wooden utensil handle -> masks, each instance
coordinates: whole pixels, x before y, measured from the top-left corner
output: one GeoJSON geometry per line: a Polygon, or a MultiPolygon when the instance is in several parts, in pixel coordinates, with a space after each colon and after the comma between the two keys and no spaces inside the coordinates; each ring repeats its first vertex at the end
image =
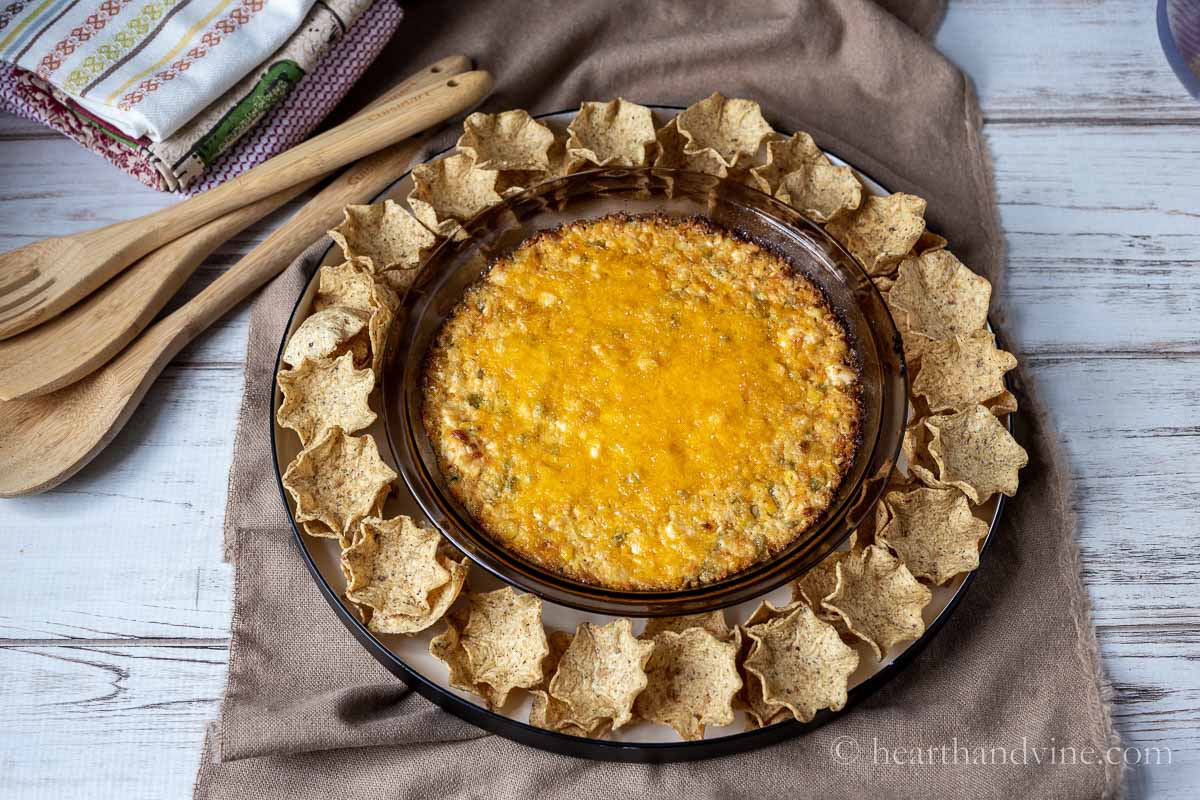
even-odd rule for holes
{"type": "Polygon", "coordinates": [[[313,179],[398,141],[405,139],[469,108],[491,89],[492,81],[487,72],[475,71],[452,77],[428,89],[384,102],[374,109],[361,113],[345,123],[279,155],[215,189],[137,221],[150,245],[154,249],[223,214],[293,185],[313,179]]]}
{"type": "MultiPolygon", "coordinates": [[[[199,333],[281,271],[311,244],[342,219],[342,210],[346,205],[367,202],[400,176],[428,138],[424,135],[386,148],[357,163],[337,178],[277,230],[185,305],[152,327],[130,346],[128,354],[130,362],[146,358],[163,364],[199,333]]],[[[490,81],[477,82],[470,88],[471,106],[483,99],[490,90],[490,81]]]]}
{"type": "Polygon", "coordinates": [[[430,88],[444,81],[467,72],[471,70],[471,61],[466,55],[456,54],[439,60],[402,80],[363,108],[359,113],[374,110],[386,103],[409,93],[430,88]]]}
{"type": "MultiPolygon", "coordinates": [[[[105,364],[142,331],[208,255],[237,232],[269,214],[312,187],[316,180],[302,183],[230,212],[150,253],[78,305],[15,338],[0,341],[0,396],[6,400],[49,392],[76,381],[105,364]]],[[[366,108],[371,109],[407,93],[420,91],[471,69],[470,59],[460,54],[441,59],[404,79],[366,108]]]]}
{"type": "MultiPolygon", "coordinates": [[[[217,218],[218,225],[208,225],[181,237],[144,257],[160,261],[166,267],[185,260],[206,257],[214,248],[245,227],[261,219],[311,188],[322,179],[324,175],[286,188],[269,196],[269,202],[252,203],[233,210],[217,218]]],[[[432,88],[447,80],[470,70],[471,60],[463,55],[452,55],[438,61],[407,77],[362,109],[359,114],[376,110],[408,94],[432,88]]],[[[176,283],[169,291],[172,295],[180,287],[176,283]]]]}
{"type": "MultiPolygon", "coordinates": [[[[192,232],[151,253],[146,258],[162,261],[164,265],[188,259],[205,257],[217,246],[245,227],[261,219],[314,186],[323,176],[288,187],[269,196],[270,202],[254,203],[230,211],[217,219],[218,226],[210,225],[192,232]]],[[[470,70],[471,60],[463,55],[452,55],[433,63],[407,77],[362,109],[352,119],[365,112],[376,110],[408,94],[432,88],[447,80],[470,70]]],[[[179,288],[176,284],[170,294],[179,288]]]]}
{"type": "Polygon", "coordinates": [[[165,356],[168,360],[180,348],[281,271],[314,242],[341,221],[344,206],[368,201],[398,177],[429,137],[423,136],[393,146],[357,164],[320,192],[289,220],[190,301],[147,332],[147,338],[168,339],[165,356]]]}

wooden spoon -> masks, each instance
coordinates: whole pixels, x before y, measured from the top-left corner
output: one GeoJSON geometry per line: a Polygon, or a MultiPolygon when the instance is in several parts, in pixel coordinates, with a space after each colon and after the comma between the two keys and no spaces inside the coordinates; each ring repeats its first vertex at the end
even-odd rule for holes
{"type": "MultiPolygon", "coordinates": [[[[146,256],[79,303],[54,318],[23,333],[0,342],[0,400],[11,400],[45,394],[70,384],[103,365],[143,330],[209,254],[245,227],[265,217],[312,186],[315,181],[303,183],[220,217],[146,256]]],[[[382,103],[427,88],[471,69],[470,59],[457,54],[441,60],[410,76],[363,110],[370,110],[382,103]]]]}
{"type": "MultiPolygon", "coordinates": [[[[0,498],[43,492],[68,479],[100,452],[124,426],[162,369],[184,345],[294,260],[301,252],[341,220],[344,205],[367,202],[401,175],[426,138],[422,137],[383,150],[346,171],[245,257],[183,306],[149,328],[113,360],[81,380],[44,396],[0,403],[0,498]]],[[[474,94],[482,94],[489,83],[475,83],[474,94]]]]}
{"type": "Polygon", "coordinates": [[[317,178],[337,168],[411,136],[469,108],[481,92],[489,92],[493,81],[486,72],[476,71],[449,78],[428,89],[386,103],[281,154],[214,189],[183,202],[135,220],[114,224],[94,231],[39,241],[0,256],[0,340],[28,329],[72,305],[144,255],[225,214],[294,185],[317,178]]]}

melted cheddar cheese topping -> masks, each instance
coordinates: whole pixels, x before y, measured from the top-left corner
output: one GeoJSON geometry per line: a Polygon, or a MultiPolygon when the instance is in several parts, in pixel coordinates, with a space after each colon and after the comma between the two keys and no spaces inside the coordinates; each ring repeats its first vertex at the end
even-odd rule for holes
{"type": "Polygon", "coordinates": [[[536,237],[496,263],[466,295],[442,328],[426,362],[423,417],[451,490],[488,533],[508,548],[543,567],[578,580],[617,589],[658,591],[711,582],[741,570],[787,546],[822,514],[853,458],[859,419],[859,385],[846,332],[817,288],[778,256],[699,219],[679,221],[661,217],[609,217],[574,224],[536,237]]]}

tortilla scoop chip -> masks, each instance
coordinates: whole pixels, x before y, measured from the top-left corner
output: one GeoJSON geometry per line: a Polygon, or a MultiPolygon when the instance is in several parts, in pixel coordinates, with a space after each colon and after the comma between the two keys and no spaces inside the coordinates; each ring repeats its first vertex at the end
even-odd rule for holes
{"type": "Polygon", "coordinates": [[[948,245],[948,241],[943,237],[926,229],[919,238],[913,249],[913,254],[918,256],[924,253],[939,250],[944,250],[948,245]]]}
{"type": "MultiPolygon", "coordinates": [[[[351,353],[356,368],[368,367],[372,365],[371,354],[370,323],[369,318],[367,329],[361,331],[349,340],[344,347],[344,351],[351,353]]],[[[393,274],[389,272],[384,275],[393,274]]]]}
{"type": "Polygon", "coordinates": [[[489,687],[478,683],[474,680],[469,657],[462,645],[462,631],[466,621],[467,611],[460,607],[454,607],[443,619],[446,627],[441,633],[431,639],[429,649],[431,655],[445,664],[449,672],[448,681],[451,687],[476,694],[484,699],[489,709],[495,708],[489,687]]]}
{"type": "Polygon", "coordinates": [[[914,423],[905,429],[905,438],[900,445],[901,452],[906,452],[911,449],[914,453],[914,457],[908,458],[908,475],[932,489],[944,489],[949,488],[949,483],[944,483],[937,479],[937,465],[929,454],[929,443],[930,437],[929,428],[925,428],[925,420],[914,423]]]}
{"type": "Polygon", "coordinates": [[[918,374],[912,385],[912,393],[926,397],[932,411],[960,410],[996,397],[1006,391],[1004,374],[1017,366],[1017,360],[1010,354],[996,348],[994,335],[986,330],[977,330],[965,336],[932,342],[924,349],[918,374]]]}
{"type": "Polygon", "coordinates": [[[549,151],[554,141],[554,134],[550,128],[534,119],[524,110],[509,110],[497,114],[471,113],[463,122],[464,133],[458,140],[457,147],[459,151],[471,157],[476,167],[488,170],[546,171],[550,168],[549,151]]]}
{"type": "Polygon", "coordinates": [[[562,177],[574,171],[584,162],[574,159],[568,154],[567,145],[569,134],[564,130],[554,129],[555,139],[548,152],[549,166],[540,179],[544,181],[562,177]]]}
{"type": "Polygon", "coordinates": [[[631,721],[634,701],[647,684],[646,665],[654,649],[654,642],[638,640],[633,634],[630,620],[619,617],[603,627],[584,622],[579,625],[574,638],[562,658],[549,686],[550,694],[568,705],[575,725],[588,730],[607,721],[615,731],[631,721]]]}
{"type": "Polygon", "coordinates": [[[690,106],[676,117],[676,127],[685,140],[684,154],[697,155],[707,151],[716,156],[725,167],[732,168],[755,157],[764,138],[775,132],[763,117],[758,103],[747,99],[727,98],[718,92],[690,106]]]}
{"type": "Polygon", "coordinates": [[[880,660],[898,642],[918,639],[925,629],[921,610],[933,599],[930,591],[916,579],[902,562],[881,546],[871,545],[837,563],[838,587],[832,596],[824,602],[825,607],[839,613],[851,634],[868,643],[880,660]]]}
{"type": "Polygon", "coordinates": [[[520,193],[550,178],[549,173],[544,171],[503,171],[499,173],[495,189],[503,198],[508,198],[520,193]]]}
{"type": "Polygon", "coordinates": [[[979,563],[979,546],[988,533],[988,524],[974,516],[965,496],[957,489],[919,488],[907,493],[892,492],[884,499],[890,510],[891,519],[878,534],[879,543],[895,552],[915,577],[927,579],[937,585],[943,585],[959,574],[975,569],[979,563]]]}
{"type": "Polygon", "coordinates": [[[391,199],[386,199],[382,202],[369,205],[352,205],[344,207],[342,224],[329,231],[330,237],[338,244],[347,260],[357,260],[367,265],[372,273],[378,274],[391,270],[416,270],[428,253],[438,243],[438,238],[403,207],[391,199]]]}
{"type": "Polygon", "coordinates": [[[502,198],[496,190],[498,171],[478,168],[469,154],[457,153],[418,166],[412,169],[413,188],[408,197],[408,202],[418,220],[435,233],[444,237],[460,235],[459,226],[480,212],[500,202],[502,198]]]}
{"type": "Polygon", "coordinates": [[[910,251],[924,231],[925,226],[924,215],[927,201],[910,194],[897,193],[887,196],[867,196],[855,212],[833,218],[824,229],[848,250],[872,276],[890,273],[910,251]]]}
{"type": "MultiPolygon", "coordinates": [[[[341,539],[340,534],[330,528],[322,522],[318,520],[310,520],[301,522],[302,527],[308,535],[318,538],[326,538],[341,539]]],[[[349,536],[345,541],[349,543],[349,536]]]]}
{"type": "Polygon", "coordinates": [[[931,339],[950,340],[956,337],[968,335],[985,327],[992,286],[986,279],[972,272],[947,250],[933,250],[916,257],[906,258],[900,265],[895,284],[887,296],[889,307],[906,313],[906,326],[912,332],[931,339]]]}
{"type": "Polygon", "coordinates": [[[382,306],[372,314],[369,324],[371,363],[372,370],[377,376],[381,374],[390,329],[395,319],[393,310],[386,306],[382,306]]]}
{"type": "Polygon", "coordinates": [[[732,642],[722,641],[704,628],[694,627],[681,632],[661,631],[653,639],[654,649],[646,665],[647,687],[635,698],[634,711],[640,718],[672,727],[685,741],[702,739],[707,725],[721,726],[731,724],[734,718],[733,699],[743,685],[737,667],[738,646],[732,642]]]}
{"type": "Polygon", "coordinates": [[[347,435],[340,427],[329,428],[303,449],[286,469],[282,482],[296,502],[296,520],[300,522],[313,521],[321,523],[330,533],[348,541],[355,527],[362,519],[375,513],[377,506],[388,494],[397,475],[380,457],[374,439],[369,435],[356,437],[347,435]]]}
{"type": "Polygon", "coordinates": [[[792,712],[781,703],[767,702],[764,697],[762,681],[756,674],[746,669],[745,661],[757,643],[746,634],[744,627],[739,626],[735,631],[736,642],[739,646],[738,662],[740,675],[743,682],[743,688],[735,697],[734,708],[744,711],[747,717],[747,729],[754,729],[769,726],[792,718],[792,712]]]}
{"type": "Polygon", "coordinates": [[[571,721],[569,705],[549,694],[549,683],[556,671],[563,655],[573,641],[573,635],[564,631],[549,631],[547,635],[549,651],[542,663],[543,679],[537,686],[530,689],[533,698],[528,722],[536,727],[580,737],[591,738],[599,736],[606,728],[606,723],[602,720],[591,729],[586,729],[571,721]]]}
{"type": "Polygon", "coordinates": [[[491,686],[493,702],[498,707],[503,706],[508,693],[514,689],[534,687],[543,679],[542,661],[548,652],[548,643],[541,619],[542,601],[534,595],[518,593],[509,586],[497,591],[469,595],[469,615],[463,632],[462,645],[469,655],[475,681],[491,686]]]}
{"type": "Polygon", "coordinates": [[[368,625],[373,611],[371,608],[357,604],[351,600],[343,593],[340,597],[348,611],[350,611],[356,619],[364,625],[368,625]]]}
{"type": "Polygon", "coordinates": [[[938,468],[938,479],[944,484],[959,488],[975,503],[982,503],[998,492],[1012,497],[1018,487],[1018,471],[1028,463],[1027,453],[1015,440],[1004,425],[985,407],[977,405],[955,414],[931,417],[925,421],[931,435],[928,449],[938,468]]]}
{"type": "Polygon", "coordinates": [[[776,197],[817,222],[827,222],[847,212],[858,208],[862,200],[862,186],[849,167],[818,163],[804,165],[784,177],[776,193],[776,197]]]}
{"type": "Polygon", "coordinates": [[[999,417],[1005,417],[1009,414],[1014,413],[1018,410],[1018,402],[1016,396],[1010,391],[1005,389],[1001,394],[983,404],[995,415],[999,417]]]}
{"type": "Polygon", "coordinates": [[[787,138],[781,136],[767,137],[765,163],[749,169],[749,175],[752,181],[751,185],[768,194],[775,195],[782,185],[785,176],[812,164],[832,165],[830,161],[808,133],[798,132],[787,138]]]}
{"type": "Polygon", "coordinates": [[[568,127],[567,152],[570,158],[584,161],[602,167],[637,167],[649,164],[656,139],[652,113],[649,108],[619,98],[608,102],[584,102],[568,127]]]}
{"type": "Polygon", "coordinates": [[[549,650],[547,639],[541,620],[542,601],[533,595],[519,594],[509,586],[492,592],[467,594],[465,607],[451,612],[446,618],[447,630],[431,641],[430,652],[449,667],[451,685],[482,696],[490,709],[502,708],[513,689],[535,687],[543,680],[542,663],[549,650]]]}
{"type": "MultiPolygon", "coordinates": [[[[338,539],[342,547],[348,546],[352,543],[355,533],[353,529],[345,536],[335,531],[323,522],[319,520],[314,519],[300,522],[302,528],[311,536],[318,538],[333,538],[338,539]]],[[[364,517],[381,517],[383,508],[387,499],[387,492],[380,495],[376,502],[364,517]]]]}
{"type": "Polygon", "coordinates": [[[655,168],[691,171],[725,178],[729,170],[714,152],[706,150],[696,154],[688,154],[683,151],[687,140],[679,132],[676,126],[676,119],[672,119],[663,127],[657,131],[658,153],[654,162],[655,168]]]}
{"type": "Polygon", "coordinates": [[[319,276],[319,286],[316,305],[323,307],[338,305],[354,309],[367,316],[367,329],[372,370],[378,375],[382,367],[389,330],[401,303],[399,297],[391,288],[377,280],[365,265],[355,261],[348,261],[339,265],[326,265],[321,268],[319,276]]]}
{"type": "Polygon", "coordinates": [[[367,518],[360,523],[353,541],[341,554],[343,570],[347,578],[346,596],[356,603],[373,609],[369,628],[379,633],[410,633],[410,621],[424,618],[431,610],[430,598],[433,592],[451,581],[452,573],[437,556],[441,537],[438,532],[418,526],[411,518],[402,516],[391,519],[367,518]]]}
{"type": "Polygon", "coordinates": [[[337,356],[350,349],[358,334],[367,327],[369,316],[356,309],[339,306],[330,306],[314,313],[305,319],[292,335],[284,349],[282,361],[286,366],[296,366],[306,359],[319,359],[337,356]]]}
{"type": "Polygon", "coordinates": [[[427,629],[444,617],[459,596],[469,576],[468,562],[465,556],[458,559],[439,553],[438,561],[450,574],[450,579],[443,585],[434,589],[428,596],[429,609],[425,612],[411,615],[405,614],[398,614],[380,619],[372,618],[373,622],[367,625],[371,630],[381,633],[411,635],[427,629]]]}
{"type": "Polygon", "coordinates": [[[376,280],[369,267],[363,263],[355,260],[347,260],[339,264],[331,264],[323,265],[318,272],[318,289],[314,304],[317,312],[336,306],[352,309],[367,317],[374,308],[372,296],[376,280]]]}
{"type": "Polygon", "coordinates": [[[352,260],[336,265],[322,266],[319,275],[319,285],[316,303],[323,308],[338,305],[354,309],[366,314],[370,314],[382,307],[394,312],[400,307],[400,298],[385,285],[380,282],[364,263],[352,260]]]}
{"type": "Polygon", "coordinates": [[[833,626],[819,619],[807,605],[798,605],[789,615],[747,629],[747,635],[755,642],[745,662],[746,670],[761,682],[765,702],[779,704],[788,709],[797,720],[808,723],[822,709],[840,710],[846,704],[849,678],[857,668],[859,659],[854,649],[845,644],[833,626]]]}
{"type": "Polygon", "coordinates": [[[914,330],[910,322],[908,312],[893,305],[891,301],[891,289],[884,296],[885,303],[888,305],[901,337],[905,357],[908,367],[915,372],[919,366],[920,359],[924,351],[936,340],[914,330]]]}
{"type": "MultiPolygon", "coordinates": [[[[848,539],[848,549],[852,551],[863,548],[876,542],[877,535],[890,519],[890,515],[886,505],[881,498],[863,521],[850,535],[848,539]]],[[[908,488],[916,484],[912,479],[899,470],[894,470],[889,478],[888,490],[897,490],[901,488],[908,488]]]]}
{"type": "Polygon", "coordinates": [[[545,169],[531,170],[500,170],[494,190],[503,197],[508,198],[548,181],[567,175],[586,165],[586,161],[568,156],[566,147],[567,136],[564,131],[552,129],[553,140],[547,154],[548,165],[545,169]]]}
{"type": "Polygon", "coordinates": [[[306,445],[332,425],[339,427],[349,434],[370,426],[377,416],[369,407],[368,399],[375,384],[375,376],[370,369],[355,370],[353,353],[347,352],[334,359],[306,359],[293,369],[280,371],[276,379],[284,397],[275,417],[279,425],[293,430],[299,435],[302,444],[306,445]]]}
{"type": "Polygon", "coordinates": [[[690,615],[670,617],[654,617],[647,619],[645,627],[639,638],[646,639],[652,639],[658,634],[665,631],[680,633],[693,628],[701,628],[711,633],[720,640],[728,640],[732,634],[723,610],[718,609],[710,612],[690,615]]]}
{"type": "Polygon", "coordinates": [[[901,445],[901,454],[908,470],[911,474],[913,465],[922,465],[930,468],[934,466],[931,458],[928,454],[927,447],[930,434],[924,425],[924,418],[919,417],[910,421],[905,430],[901,445]]]}
{"type": "Polygon", "coordinates": [[[824,608],[821,603],[835,593],[837,586],[837,563],[849,554],[845,551],[833,551],[792,585],[792,597],[794,601],[801,601],[809,607],[821,618],[826,621],[833,621],[839,619],[836,613],[824,608]]]}
{"type": "Polygon", "coordinates": [[[379,274],[379,281],[398,296],[403,296],[422,273],[420,267],[408,269],[390,269],[379,274]]]}
{"type": "Polygon", "coordinates": [[[747,628],[767,622],[790,614],[800,603],[794,600],[781,608],[777,608],[770,600],[763,599],[741,627],[747,628]]]}

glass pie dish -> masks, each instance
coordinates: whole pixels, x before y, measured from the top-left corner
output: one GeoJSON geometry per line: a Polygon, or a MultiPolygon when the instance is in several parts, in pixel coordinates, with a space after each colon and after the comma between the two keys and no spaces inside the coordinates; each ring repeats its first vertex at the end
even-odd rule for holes
{"type": "Polygon", "coordinates": [[[654,169],[604,169],[575,174],[515,195],[464,224],[462,237],[446,241],[430,256],[406,300],[407,317],[396,324],[382,381],[384,419],[391,453],[410,492],[429,520],[475,563],[503,581],[553,602],[590,612],[628,616],[683,615],[727,607],[761,595],[803,574],[839,546],[864,519],[884,490],[897,459],[907,416],[906,374],[899,334],[880,294],[862,267],[816,224],[783,203],[739,183],[702,174],[654,169]],[[681,219],[699,216],[773,251],[820,288],[847,330],[858,367],[862,389],[858,448],[825,512],[785,548],[728,577],[708,583],[665,591],[622,591],[574,580],[549,570],[508,549],[479,524],[450,490],[422,415],[425,361],[439,331],[469,289],[485,275],[491,264],[542,231],[618,213],[633,216],[652,214],[681,219]]]}

